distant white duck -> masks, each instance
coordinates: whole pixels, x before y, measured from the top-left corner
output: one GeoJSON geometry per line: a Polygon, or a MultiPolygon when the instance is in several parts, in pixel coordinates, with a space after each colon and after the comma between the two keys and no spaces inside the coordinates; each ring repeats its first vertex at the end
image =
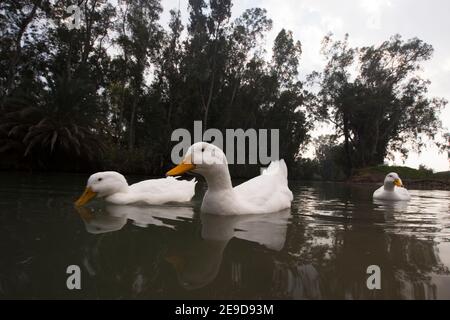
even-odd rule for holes
{"type": "Polygon", "coordinates": [[[75,204],[77,206],[83,206],[95,197],[104,198],[108,202],[120,205],[143,203],[141,204],[157,205],[169,202],[189,202],[194,195],[196,182],[194,178],[190,181],[179,180],[173,177],[169,177],[142,181],[129,186],[124,176],[117,172],[108,171],[106,172],[99,172],[94,174],[89,177],[85,191],[75,204]]]}
{"type": "Polygon", "coordinates": [[[410,195],[407,189],[403,187],[403,183],[397,173],[393,172],[387,174],[384,181],[384,185],[382,186],[373,193],[373,199],[380,200],[406,201],[411,199],[410,195]]]}
{"type": "Polygon", "coordinates": [[[286,165],[284,160],[272,161],[269,167],[262,172],[262,174],[252,179],[233,188],[228,168],[227,158],[221,149],[211,144],[203,142],[198,142],[191,146],[188,150],[181,163],[166,174],[169,176],[177,176],[189,171],[202,175],[207,181],[208,189],[203,199],[201,211],[214,214],[227,214],[231,215],[250,214],[258,214],[276,212],[290,207],[293,197],[292,193],[288,187],[288,182],[287,178],[288,174],[286,165]]]}

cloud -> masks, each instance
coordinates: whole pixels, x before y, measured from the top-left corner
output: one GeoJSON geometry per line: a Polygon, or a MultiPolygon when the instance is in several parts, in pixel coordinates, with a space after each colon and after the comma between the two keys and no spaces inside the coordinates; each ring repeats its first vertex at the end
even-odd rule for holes
{"type": "Polygon", "coordinates": [[[361,0],[360,4],[362,8],[366,13],[368,15],[366,24],[368,28],[373,29],[381,29],[382,25],[381,23],[382,21],[383,10],[391,6],[391,2],[388,0],[361,0]]]}

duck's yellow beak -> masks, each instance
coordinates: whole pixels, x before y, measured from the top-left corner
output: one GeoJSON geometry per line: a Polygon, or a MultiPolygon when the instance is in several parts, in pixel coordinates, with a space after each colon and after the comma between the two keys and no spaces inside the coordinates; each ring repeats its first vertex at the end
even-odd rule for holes
{"type": "Polygon", "coordinates": [[[176,176],[180,175],[184,173],[195,169],[195,165],[194,164],[182,162],[183,163],[181,163],[166,173],[166,176],[176,176]]]}
{"type": "Polygon", "coordinates": [[[84,192],[81,196],[75,203],[75,204],[77,207],[85,205],[87,203],[97,195],[97,193],[93,191],[90,187],[87,187],[84,192]]]}
{"type": "Polygon", "coordinates": [[[399,187],[403,187],[402,181],[399,179],[395,179],[394,181],[394,185],[399,187]]]}

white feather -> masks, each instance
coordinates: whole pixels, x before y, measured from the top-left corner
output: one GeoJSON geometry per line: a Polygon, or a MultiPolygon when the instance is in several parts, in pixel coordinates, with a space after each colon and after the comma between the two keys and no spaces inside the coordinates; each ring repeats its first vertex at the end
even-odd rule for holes
{"type": "Polygon", "coordinates": [[[99,197],[104,197],[107,202],[120,205],[137,204],[139,203],[151,205],[158,205],[170,202],[187,202],[191,200],[195,193],[195,186],[197,182],[195,179],[188,181],[172,177],[146,180],[130,185],[122,175],[116,172],[108,171],[110,172],[101,172],[94,174],[89,178],[87,186],[97,193],[99,197]]]}

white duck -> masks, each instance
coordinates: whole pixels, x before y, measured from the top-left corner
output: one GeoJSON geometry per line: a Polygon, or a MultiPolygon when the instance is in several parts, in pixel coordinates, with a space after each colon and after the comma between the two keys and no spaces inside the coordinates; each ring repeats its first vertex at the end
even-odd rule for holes
{"type": "Polygon", "coordinates": [[[191,146],[188,150],[182,162],[166,174],[169,176],[176,176],[189,171],[202,175],[207,181],[208,189],[203,199],[201,211],[214,214],[228,214],[232,215],[247,214],[258,214],[276,212],[290,207],[293,197],[292,193],[288,187],[287,170],[284,160],[274,161],[258,176],[233,188],[228,168],[227,160],[225,155],[221,149],[211,144],[203,142],[198,142],[191,146]]]}
{"type": "Polygon", "coordinates": [[[406,201],[411,199],[410,195],[407,189],[403,187],[403,183],[397,173],[393,172],[387,174],[384,181],[384,185],[377,189],[373,194],[373,199],[380,200],[406,201]]]}
{"type": "Polygon", "coordinates": [[[179,180],[173,177],[169,177],[142,181],[129,186],[124,176],[117,172],[108,171],[106,172],[99,172],[94,174],[89,177],[85,191],[75,204],[77,206],[83,206],[95,197],[104,198],[108,202],[120,205],[143,203],[141,204],[157,205],[169,202],[189,202],[194,195],[196,182],[194,178],[190,181],[179,180]]]}

